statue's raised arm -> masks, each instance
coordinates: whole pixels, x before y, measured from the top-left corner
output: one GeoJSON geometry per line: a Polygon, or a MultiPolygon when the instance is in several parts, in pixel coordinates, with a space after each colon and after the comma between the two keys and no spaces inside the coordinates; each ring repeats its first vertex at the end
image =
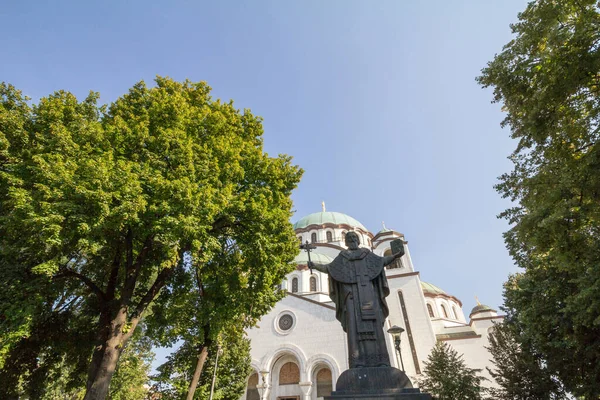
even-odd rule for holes
{"type": "Polygon", "coordinates": [[[314,262],[310,261],[307,264],[307,265],[311,270],[314,269],[323,273],[328,273],[328,268],[329,264],[315,264],[314,262]]]}
{"type": "Polygon", "coordinates": [[[383,262],[384,266],[386,266],[390,264],[398,258],[402,257],[405,253],[404,247],[402,239],[396,239],[391,242],[391,245],[392,255],[383,257],[383,262]]]}

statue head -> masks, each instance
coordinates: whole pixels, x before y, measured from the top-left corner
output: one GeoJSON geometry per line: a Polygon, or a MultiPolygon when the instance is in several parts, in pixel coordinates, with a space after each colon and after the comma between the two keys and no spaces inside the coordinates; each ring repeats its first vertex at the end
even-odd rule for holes
{"type": "Polygon", "coordinates": [[[351,231],[346,234],[345,239],[345,243],[348,248],[352,250],[354,250],[358,249],[360,243],[360,239],[357,233],[352,231],[351,231]]]}

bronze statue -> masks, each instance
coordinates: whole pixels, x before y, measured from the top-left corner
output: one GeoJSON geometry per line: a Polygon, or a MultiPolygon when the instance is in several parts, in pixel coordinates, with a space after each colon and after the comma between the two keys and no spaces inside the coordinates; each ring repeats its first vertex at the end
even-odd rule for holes
{"type": "Polygon", "coordinates": [[[330,296],[336,307],[336,317],[347,334],[350,368],[373,367],[390,367],[390,361],[385,340],[383,326],[385,320],[389,313],[388,307],[385,299],[390,293],[385,273],[385,267],[404,254],[404,247],[400,246],[400,251],[390,256],[382,257],[375,254],[368,249],[359,247],[359,236],[354,232],[348,232],[344,238],[348,249],[341,252],[329,265],[317,265],[309,261],[309,266],[329,275],[330,296]]]}

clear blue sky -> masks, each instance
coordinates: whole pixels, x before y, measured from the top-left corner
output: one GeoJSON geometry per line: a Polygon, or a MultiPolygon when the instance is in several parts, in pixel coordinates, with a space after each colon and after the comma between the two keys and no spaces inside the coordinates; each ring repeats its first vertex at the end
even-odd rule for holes
{"type": "Polygon", "coordinates": [[[508,226],[495,216],[509,205],[492,189],[498,176],[512,167],[506,158],[516,145],[498,125],[503,117],[498,104],[490,104],[491,90],[482,90],[473,79],[511,37],[509,25],[526,6],[526,0],[466,1],[282,1],[6,1],[0,8],[0,80],[12,83],[34,99],[63,88],[83,97],[90,90],[99,91],[104,102],[112,101],[141,79],[150,83],[156,74],[210,83],[215,98],[233,99],[239,108],[247,108],[264,117],[266,151],[273,154],[288,153],[306,172],[294,195],[295,219],[320,210],[323,199],[329,211],[348,213],[376,233],[382,224],[406,234],[415,267],[423,278],[461,299],[466,313],[475,305],[475,294],[484,303],[497,308],[502,302],[502,283],[515,268],[503,244],[502,233],[508,226]]]}

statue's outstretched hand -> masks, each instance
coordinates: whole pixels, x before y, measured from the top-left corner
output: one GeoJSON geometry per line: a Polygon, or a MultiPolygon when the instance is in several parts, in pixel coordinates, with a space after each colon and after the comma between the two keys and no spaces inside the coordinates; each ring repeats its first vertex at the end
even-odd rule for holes
{"type": "Polygon", "coordinates": [[[311,261],[308,261],[307,266],[312,269],[312,267],[313,269],[315,264],[311,261]]]}

